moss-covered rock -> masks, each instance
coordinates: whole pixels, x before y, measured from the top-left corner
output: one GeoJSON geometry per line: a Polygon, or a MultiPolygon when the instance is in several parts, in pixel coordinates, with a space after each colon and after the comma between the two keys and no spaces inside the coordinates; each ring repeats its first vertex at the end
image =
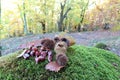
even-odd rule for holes
{"type": "Polygon", "coordinates": [[[44,62],[38,63],[40,64],[35,64],[34,58],[30,58],[29,60],[22,59],[16,59],[14,55],[13,57],[11,56],[8,60],[7,58],[7,61],[4,56],[0,58],[0,64],[1,62],[1,59],[4,59],[3,62],[7,63],[4,65],[0,66],[0,80],[119,80],[120,78],[120,57],[108,51],[103,50],[96,48],[87,47],[83,46],[75,45],[73,46],[71,46],[68,50],[67,55],[69,58],[68,64],[67,64],[65,68],[64,68],[60,71],[58,73],[54,72],[52,72],[45,70],[45,66],[48,62],[47,60],[44,62]],[[10,62],[8,63],[5,62],[8,61],[10,62]],[[9,59],[11,58],[12,60],[9,59]]]}
{"type": "Polygon", "coordinates": [[[109,50],[109,48],[106,44],[102,43],[98,43],[94,46],[97,48],[104,49],[105,50],[109,50]]]}

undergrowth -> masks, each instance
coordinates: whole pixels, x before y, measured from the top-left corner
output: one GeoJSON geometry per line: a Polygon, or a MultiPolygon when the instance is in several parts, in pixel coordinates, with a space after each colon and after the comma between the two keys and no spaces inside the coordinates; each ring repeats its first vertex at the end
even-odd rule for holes
{"type": "MultiPolygon", "coordinates": [[[[35,64],[35,61],[33,57],[29,58],[31,59],[26,60],[22,58],[20,59],[16,59],[15,56],[10,58],[13,59],[11,60],[6,59],[10,57],[8,57],[0,58],[0,59],[0,63],[2,61],[7,64],[4,64],[4,66],[2,65],[0,65],[0,80],[120,80],[120,57],[108,51],[103,50],[96,48],[87,47],[83,46],[76,45],[72,46],[68,49],[67,55],[69,59],[69,60],[66,66],[58,72],[52,72],[45,70],[45,66],[48,62],[47,60],[38,64],[35,64]],[[5,60],[1,60],[2,59],[4,59],[5,60]]],[[[15,55],[19,53],[18,51],[15,55]]],[[[13,53],[12,55],[14,55],[13,53]]]]}

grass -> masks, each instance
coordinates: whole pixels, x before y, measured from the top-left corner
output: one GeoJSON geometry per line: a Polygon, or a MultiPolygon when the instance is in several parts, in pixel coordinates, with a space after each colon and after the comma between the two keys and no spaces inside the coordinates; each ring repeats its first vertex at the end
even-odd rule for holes
{"type": "Polygon", "coordinates": [[[67,65],[62,70],[57,73],[56,72],[52,72],[45,70],[45,66],[48,62],[47,60],[38,64],[35,64],[34,58],[32,57],[28,60],[24,60],[23,58],[19,59],[16,59],[15,57],[20,51],[15,53],[11,55],[1,57],[0,60],[0,80],[120,80],[120,57],[112,53],[111,52],[96,48],[81,46],[77,45],[73,45],[75,46],[71,46],[68,50],[67,55],[69,57],[69,61],[67,65]],[[1,66],[1,61],[4,62],[1,66]]]}

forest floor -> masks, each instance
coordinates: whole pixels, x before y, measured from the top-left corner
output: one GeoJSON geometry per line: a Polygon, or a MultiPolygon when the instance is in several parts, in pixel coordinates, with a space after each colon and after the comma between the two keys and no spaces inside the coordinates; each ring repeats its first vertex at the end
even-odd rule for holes
{"type": "MultiPolygon", "coordinates": [[[[111,31],[92,31],[88,32],[81,32],[77,33],[79,32],[73,33],[67,33],[67,35],[69,35],[73,37],[75,40],[77,45],[78,44],[88,46],[93,46],[97,43],[101,43],[100,42],[107,44],[111,49],[111,51],[119,55],[120,55],[120,31],[113,31],[115,32],[111,31]]],[[[58,33],[47,33],[45,34],[29,35],[28,36],[20,37],[11,38],[7,39],[1,40],[0,41],[2,48],[2,55],[4,55],[15,52],[15,51],[20,50],[19,47],[22,44],[24,44],[28,42],[40,39],[44,37],[50,38],[54,38],[56,34],[60,34],[58,33]]]]}

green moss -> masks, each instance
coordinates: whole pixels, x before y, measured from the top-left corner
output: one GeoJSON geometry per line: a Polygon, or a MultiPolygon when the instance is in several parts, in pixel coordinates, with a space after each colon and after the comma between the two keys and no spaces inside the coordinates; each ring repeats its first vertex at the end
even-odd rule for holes
{"type": "Polygon", "coordinates": [[[22,59],[12,59],[10,62],[10,63],[3,67],[2,65],[0,68],[0,80],[119,80],[120,78],[120,57],[108,51],[103,50],[96,48],[87,47],[83,46],[74,45],[68,49],[67,56],[69,57],[69,61],[67,65],[67,66],[57,73],[56,72],[52,72],[45,70],[45,66],[48,62],[47,60],[44,62],[38,63],[40,64],[35,64],[34,58],[30,58],[29,60],[25,60],[21,58],[22,59]]]}
{"type": "Polygon", "coordinates": [[[107,49],[108,46],[106,44],[102,43],[98,43],[94,46],[97,48],[108,50],[107,49]]]}

